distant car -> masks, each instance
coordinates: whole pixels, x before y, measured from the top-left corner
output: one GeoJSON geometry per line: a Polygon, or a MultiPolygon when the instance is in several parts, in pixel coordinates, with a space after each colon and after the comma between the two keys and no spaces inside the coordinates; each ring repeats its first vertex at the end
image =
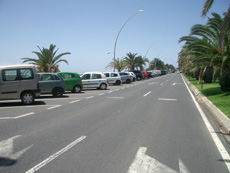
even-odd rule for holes
{"type": "Polygon", "coordinates": [[[152,71],[155,75],[156,76],[161,76],[161,70],[152,70],[152,71]]]}
{"type": "Polygon", "coordinates": [[[142,75],[141,71],[137,70],[133,70],[129,71],[132,72],[136,75],[136,79],[139,81],[143,79],[143,75],[142,75]]]}
{"type": "Polygon", "coordinates": [[[165,75],[169,72],[167,70],[161,70],[161,75],[165,75]]]}
{"type": "Polygon", "coordinates": [[[129,84],[133,81],[133,77],[127,72],[119,72],[119,73],[121,77],[122,83],[126,83],[129,84]]]}
{"type": "Polygon", "coordinates": [[[109,85],[110,84],[119,85],[122,83],[120,74],[116,72],[104,72],[103,74],[105,75],[108,80],[109,85]]]}
{"type": "Polygon", "coordinates": [[[153,78],[154,76],[154,75],[151,71],[147,71],[148,75],[149,78],[153,78]]]}
{"type": "Polygon", "coordinates": [[[54,73],[38,73],[39,81],[39,85],[41,92],[41,94],[51,94],[55,97],[61,97],[65,91],[66,87],[65,86],[65,82],[61,75],[54,73]]]}
{"type": "Polygon", "coordinates": [[[147,79],[149,77],[147,72],[145,71],[141,71],[144,78],[147,79]]]}
{"type": "Polygon", "coordinates": [[[80,93],[83,87],[81,78],[80,77],[78,74],[79,73],[67,72],[58,72],[58,74],[60,74],[63,78],[65,82],[66,87],[66,91],[72,91],[74,93],[80,93]]]}
{"type": "Polygon", "coordinates": [[[107,81],[106,77],[103,73],[99,72],[85,72],[87,73],[83,73],[82,78],[83,88],[92,88],[103,89],[103,90],[107,89],[108,83],[108,79],[107,81]]]}
{"type": "Polygon", "coordinates": [[[136,76],[134,72],[126,72],[128,73],[133,77],[133,81],[131,82],[135,82],[136,80],[136,76]]]}

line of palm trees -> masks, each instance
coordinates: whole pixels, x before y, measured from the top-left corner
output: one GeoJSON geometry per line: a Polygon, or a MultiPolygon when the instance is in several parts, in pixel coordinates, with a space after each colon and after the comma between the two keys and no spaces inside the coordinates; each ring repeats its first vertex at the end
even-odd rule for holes
{"type": "MultiPolygon", "coordinates": [[[[202,84],[202,80],[207,83],[215,82],[219,77],[219,83],[223,91],[230,91],[230,6],[227,13],[223,17],[216,13],[212,13],[212,16],[210,17],[205,25],[197,24],[192,26],[190,30],[190,34],[188,36],[184,36],[179,39],[179,42],[185,42],[184,46],[179,54],[178,61],[178,65],[180,69],[185,73],[197,78],[198,82],[202,84]]],[[[212,5],[214,0],[206,0],[203,9],[202,15],[205,16],[212,5]]]]}
{"type": "Polygon", "coordinates": [[[147,58],[137,54],[138,53],[134,53],[128,52],[125,57],[118,59],[120,58],[115,59],[115,63],[113,61],[109,63],[106,67],[106,69],[110,69],[109,68],[113,69],[115,64],[115,68],[118,72],[120,72],[124,70],[133,70],[137,69],[142,71],[146,70],[146,71],[155,69],[156,70],[176,70],[174,66],[172,65],[166,64],[165,65],[163,61],[158,58],[155,58],[151,61],[147,58]],[[143,68],[147,65],[148,62],[149,66],[147,69],[143,68]]]}

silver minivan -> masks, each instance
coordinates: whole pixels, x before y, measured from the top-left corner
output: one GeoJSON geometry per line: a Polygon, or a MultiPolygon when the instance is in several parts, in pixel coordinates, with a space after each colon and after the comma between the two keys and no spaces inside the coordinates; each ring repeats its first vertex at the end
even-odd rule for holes
{"type": "Polygon", "coordinates": [[[0,66],[0,100],[4,100],[21,99],[22,103],[25,104],[31,104],[33,103],[35,98],[40,96],[40,92],[38,80],[38,76],[34,65],[33,65],[27,64],[29,65],[16,65],[4,66],[0,66]]]}

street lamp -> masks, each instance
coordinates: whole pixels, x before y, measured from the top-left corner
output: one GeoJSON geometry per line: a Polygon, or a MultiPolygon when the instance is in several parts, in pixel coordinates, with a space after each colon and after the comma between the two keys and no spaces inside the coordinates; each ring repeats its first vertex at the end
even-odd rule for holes
{"type": "Polygon", "coordinates": [[[129,18],[128,19],[123,25],[120,30],[116,38],[115,44],[114,47],[114,73],[115,71],[115,65],[116,51],[116,46],[118,38],[121,32],[124,27],[128,22],[131,18],[132,18],[137,14],[141,12],[144,12],[144,10],[139,10],[135,13],[129,18]]]}

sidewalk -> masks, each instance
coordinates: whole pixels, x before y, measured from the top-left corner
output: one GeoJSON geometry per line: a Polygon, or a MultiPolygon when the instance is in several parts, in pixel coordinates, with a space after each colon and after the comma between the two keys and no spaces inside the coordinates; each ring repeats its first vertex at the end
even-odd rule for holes
{"type": "Polygon", "coordinates": [[[191,91],[192,91],[198,100],[197,101],[203,104],[212,114],[217,121],[218,125],[224,129],[225,133],[230,134],[230,119],[221,111],[206,97],[193,85],[182,75],[181,75],[186,82],[191,91]]]}

